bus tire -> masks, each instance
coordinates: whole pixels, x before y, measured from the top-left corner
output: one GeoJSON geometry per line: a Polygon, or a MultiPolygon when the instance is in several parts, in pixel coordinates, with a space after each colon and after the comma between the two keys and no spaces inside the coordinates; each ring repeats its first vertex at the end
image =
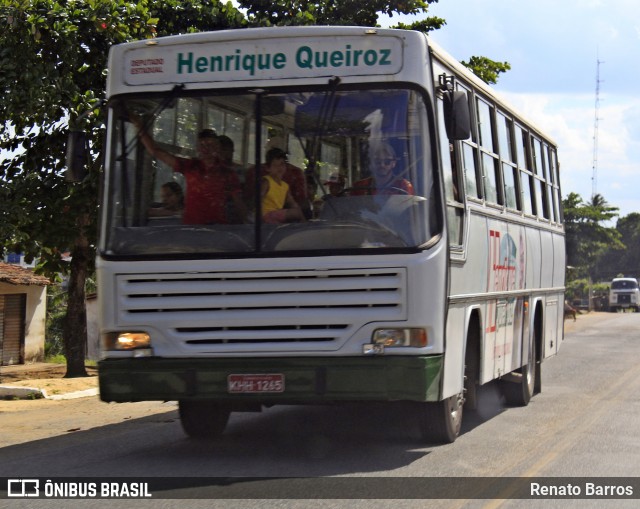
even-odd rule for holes
{"type": "Polygon", "coordinates": [[[478,391],[477,374],[476,376],[477,367],[471,362],[465,364],[464,387],[464,405],[466,409],[474,411],[478,409],[477,396],[478,391]]]}
{"type": "Polygon", "coordinates": [[[473,411],[477,410],[477,396],[479,384],[478,378],[479,368],[479,331],[477,322],[473,321],[469,328],[467,335],[467,341],[465,355],[464,384],[464,409],[473,411]]]}
{"type": "Polygon", "coordinates": [[[502,393],[508,405],[513,406],[527,406],[535,392],[537,375],[540,371],[536,356],[536,337],[534,336],[531,346],[529,358],[527,364],[521,367],[517,372],[520,376],[517,382],[506,380],[501,381],[501,385],[502,393]]]}
{"type": "Polygon", "coordinates": [[[460,434],[462,420],[464,399],[462,393],[450,397],[438,402],[432,402],[420,403],[420,409],[419,416],[421,437],[427,441],[441,443],[453,443],[460,434]]]}
{"type": "Polygon", "coordinates": [[[206,400],[202,401],[198,400],[180,400],[178,403],[180,420],[184,431],[190,438],[201,439],[212,439],[218,437],[224,432],[230,416],[231,411],[229,405],[224,404],[216,401],[206,400]]]}

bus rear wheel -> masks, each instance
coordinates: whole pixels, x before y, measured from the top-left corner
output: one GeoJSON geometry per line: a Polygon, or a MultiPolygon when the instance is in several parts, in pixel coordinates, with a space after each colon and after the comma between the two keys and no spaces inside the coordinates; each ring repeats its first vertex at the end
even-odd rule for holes
{"type": "Polygon", "coordinates": [[[536,341],[533,340],[528,361],[526,365],[522,366],[517,374],[518,381],[516,382],[506,380],[501,382],[502,393],[508,405],[513,406],[527,406],[535,392],[537,376],[539,376],[539,371],[536,360],[536,341]]]}
{"type": "Polygon", "coordinates": [[[179,400],[179,414],[182,426],[185,432],[189,437],[199,439],[212,439],[220,436],[224,432],[230,416],[231,410],[229,405],[220,402],[207,400],[203,401],[195,400],[179,400]]]}
{"type": "Polygon", "coordinates": [[[462,392],[438,402],[434,402],[420,403],[419,419],[422,438],[426,440],[441,443],[453,443],[460,434],[463,412],[464,399],[462,392]]]}

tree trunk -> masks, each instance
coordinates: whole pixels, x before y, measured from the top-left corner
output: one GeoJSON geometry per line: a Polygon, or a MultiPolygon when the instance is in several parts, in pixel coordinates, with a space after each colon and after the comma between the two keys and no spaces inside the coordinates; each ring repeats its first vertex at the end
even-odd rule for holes
{"type": "Polygon", "coordinates": [[[63,340],[67,366],[66,378],[84,377],[88,375],[85,368],[85,358],[87,338],[87,326],[85,292],[85,283],[87,275],[89,259],[89,243],[85,233],[85,227],[86,221],[79,220],[79,233],[75,241],[75,245],[71,253],[72,257],[70,275],[68,283],[68,297],[67,312],[63,332],[63,340]]]}

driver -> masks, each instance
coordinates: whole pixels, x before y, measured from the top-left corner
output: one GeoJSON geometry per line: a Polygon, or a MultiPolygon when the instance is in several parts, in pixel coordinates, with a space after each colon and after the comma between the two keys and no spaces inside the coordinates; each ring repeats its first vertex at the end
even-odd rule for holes
{"type": "Polygon", "coordinates": [[[371,156],[371,176],[356,182],[350,194],[353,195],[366,195],[379,194],[384,195],[403,194],[414,195],[414,190],[412,184],[406,179],[396,176],[395,169],[398,161],[395,151],[391,145],[382,141],[374,147],[371,156]]]}

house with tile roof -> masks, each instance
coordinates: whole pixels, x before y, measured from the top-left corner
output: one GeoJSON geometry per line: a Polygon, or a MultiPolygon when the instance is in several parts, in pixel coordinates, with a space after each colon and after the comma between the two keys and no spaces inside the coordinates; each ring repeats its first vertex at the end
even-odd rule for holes
{"type": "Polygon", "coordinates": [[[43,360],[44,356],[46,313],[46,290],[50,282],[48,278],[37,275],[30,269],[17,265],[0,262],[0,365],[22,364],[28,362],[43,360]]]}

